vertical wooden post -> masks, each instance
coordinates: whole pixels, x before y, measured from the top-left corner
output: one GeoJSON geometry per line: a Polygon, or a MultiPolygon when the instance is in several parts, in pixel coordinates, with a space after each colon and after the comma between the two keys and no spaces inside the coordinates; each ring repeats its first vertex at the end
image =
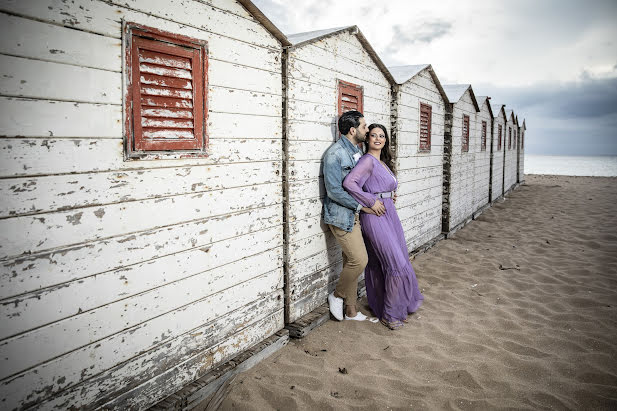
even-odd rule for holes
{"type": "Polygon", "coordinates": [[[450,202],[451,178],[452,145],[453,111],[453,104],[449,103],[445,104],[444,138],[443,161],[443,180],[442,203],[442,232],[447,234],[450,230],[450,202]]]}

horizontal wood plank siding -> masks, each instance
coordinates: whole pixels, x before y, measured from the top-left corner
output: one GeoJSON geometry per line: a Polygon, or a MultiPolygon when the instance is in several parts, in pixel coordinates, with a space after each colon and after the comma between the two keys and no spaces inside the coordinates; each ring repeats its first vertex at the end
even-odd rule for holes
{"type": "Polygon", "coordinates": [[[414,77],[398,87],[398,92],[394,99],[397,114],[393,120],[396,125],[397,135],[397,168],[399,182],[397,208],[403,227],[409,252],[438,236],[441,232],[444,130],[445,106],[443,99],[429,71],[425,69],[414,77]],[[430,142],[430,150],[425,150],[420,147],[421,117],[421,107],[423,103],[431,107],[430,142]]]}
{"type": "Polygon", "coordinates": [[[502,111],[497,113],[493,113],[494,117],[493,128],[493,139],[492,144],[493,148],[492,173],[492,177],[491,186],[492,188],[490,201],[492,202],[503,195],[503,185],[504,169],[503,165],[504,153],[504,141],[505,119],[502,111]],[[500,128],[501,130],[501,147],[499,147],[499,138],[500,128]]]}
{"type": "Polygon", "coordinates": [[[517,150],[517,146],[515,142],[515,137],[518,128],[515,121],[514,116],[510,116],[506,125],[508,144],[505,144],[505,156],[506,154],[505,164],[504,191],[508,191],[516,184],[517,176],[517,161],[518,155],[517,150]]]}
{"type": "Polygon", "coordinates": [[[367,123],[377,122],[390,127],[390,85],[355,35],[344,32],[334,36],[295,48],[290,49],[287,61],[287,91],[288,163],[289,199],[288,244],[289,248],[288,263],[287,318],[291,323],[324,303],[339,276],[342,263],[341,251],[329,229],[322,221],[322,202],[326,191],[323,182],[322,157],[325,152],[338,137],[337,122],[338,118],[339,80],[362,87],[363,97],[363,110],[367,123]]]}
{"type": "MultiPolygon", "coordinates": [[[[8,0],[0,5],[0,191],[0,319],[0,395],[4,409],[38,406],[48,409],[99,407],[144,409],[245,349],[271,335],[284,326],[281,44],[241,5],[231,0],[187,1],[101,1],[97,0],[20,2],[8,0]],[[207,157],[124,161],[122,20],[207,42],[207,157]]],[[[176,126],[188,126],[186,117],[162,112],[176,126]]],[[[165,126],[147,119],[144,126],[165,126]]],[[[154,87],[144,73],[144,87],[154,87]]],[[[173,83],[180,94],[183,84],[173,83]]]]}
{"type": "Polygon", "coordinates": [[[474,154],[474,167],[473,199],[472,212],[475,212],[484,206],[489,203],[490,158],[490,142],[492,120],[489,108],[489,99],[483,101],[479,101],[481,111],[477,113],[476,130],[475,137],[470,143],[470,149],[474,154]],[[485,140],[485,146],[481,144],[485,140]],[[482,138],[484,133],[485,139],[482,138]]]}

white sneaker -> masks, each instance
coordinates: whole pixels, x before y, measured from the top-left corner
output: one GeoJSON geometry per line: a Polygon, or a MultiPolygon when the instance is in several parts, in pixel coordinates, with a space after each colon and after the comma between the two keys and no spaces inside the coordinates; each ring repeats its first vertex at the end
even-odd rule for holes
{"type": "Polygon", "coordinates": [[[328,297],[329,309],[331,313],[338,321],[342,321],[344,317],[343,312],[343,303],[344,303],[343,299],[335,296],[333,291],[328,297]]]}
{"type": "Polygon", "coordinates": [[[367,319],[367,316],[362,313],[358,311],[355,317],[350,317],[346,315],[345,316],[345,320],[363,321],[367,319]]]}

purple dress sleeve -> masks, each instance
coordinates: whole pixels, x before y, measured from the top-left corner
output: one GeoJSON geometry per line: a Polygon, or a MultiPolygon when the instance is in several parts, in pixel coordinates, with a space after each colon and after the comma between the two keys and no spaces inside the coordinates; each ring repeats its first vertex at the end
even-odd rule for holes
{"type": "Polygon", "coordinates": [[[377,195],[364,191],[363,188],[364,184],[371,175],[373,171],[374,163],[370,154],[365,154],[358,162],[346,177],[343,183],[343,186],[350,195],[365,207],[372,207],[375,203],[377,199],[377,195]]]}

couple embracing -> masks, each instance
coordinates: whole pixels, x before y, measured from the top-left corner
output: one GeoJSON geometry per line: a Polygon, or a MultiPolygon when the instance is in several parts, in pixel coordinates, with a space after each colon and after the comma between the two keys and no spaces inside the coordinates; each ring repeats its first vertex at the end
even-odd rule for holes
{"type": "Polygon", "coordinates": [[[379,318],[382,324],[391,329],[398,329],[406,323],[408,315],[416,311],[423,301],[414,271],[411,265],[402,227],[394,205],[397,180],[393,172],[393,160],[390,152],[388,134],[384,125],[372,124],[367,127],[363,114],[357,111],[349,111],[342,114],[337,124],[342,137],[326,151],[324,158],[324,178],[327,195],[324,200],[324,219],[342,249],[343,257],[343,268],[334,292],[328,296],[330,311],[337,320],[353,320],[362,321],[368,318],[356,308],[358,276],[364,271],[368,303],[375,316],[379,318]],[[363,142],[365,155],[357,146],[363,142]]]}

